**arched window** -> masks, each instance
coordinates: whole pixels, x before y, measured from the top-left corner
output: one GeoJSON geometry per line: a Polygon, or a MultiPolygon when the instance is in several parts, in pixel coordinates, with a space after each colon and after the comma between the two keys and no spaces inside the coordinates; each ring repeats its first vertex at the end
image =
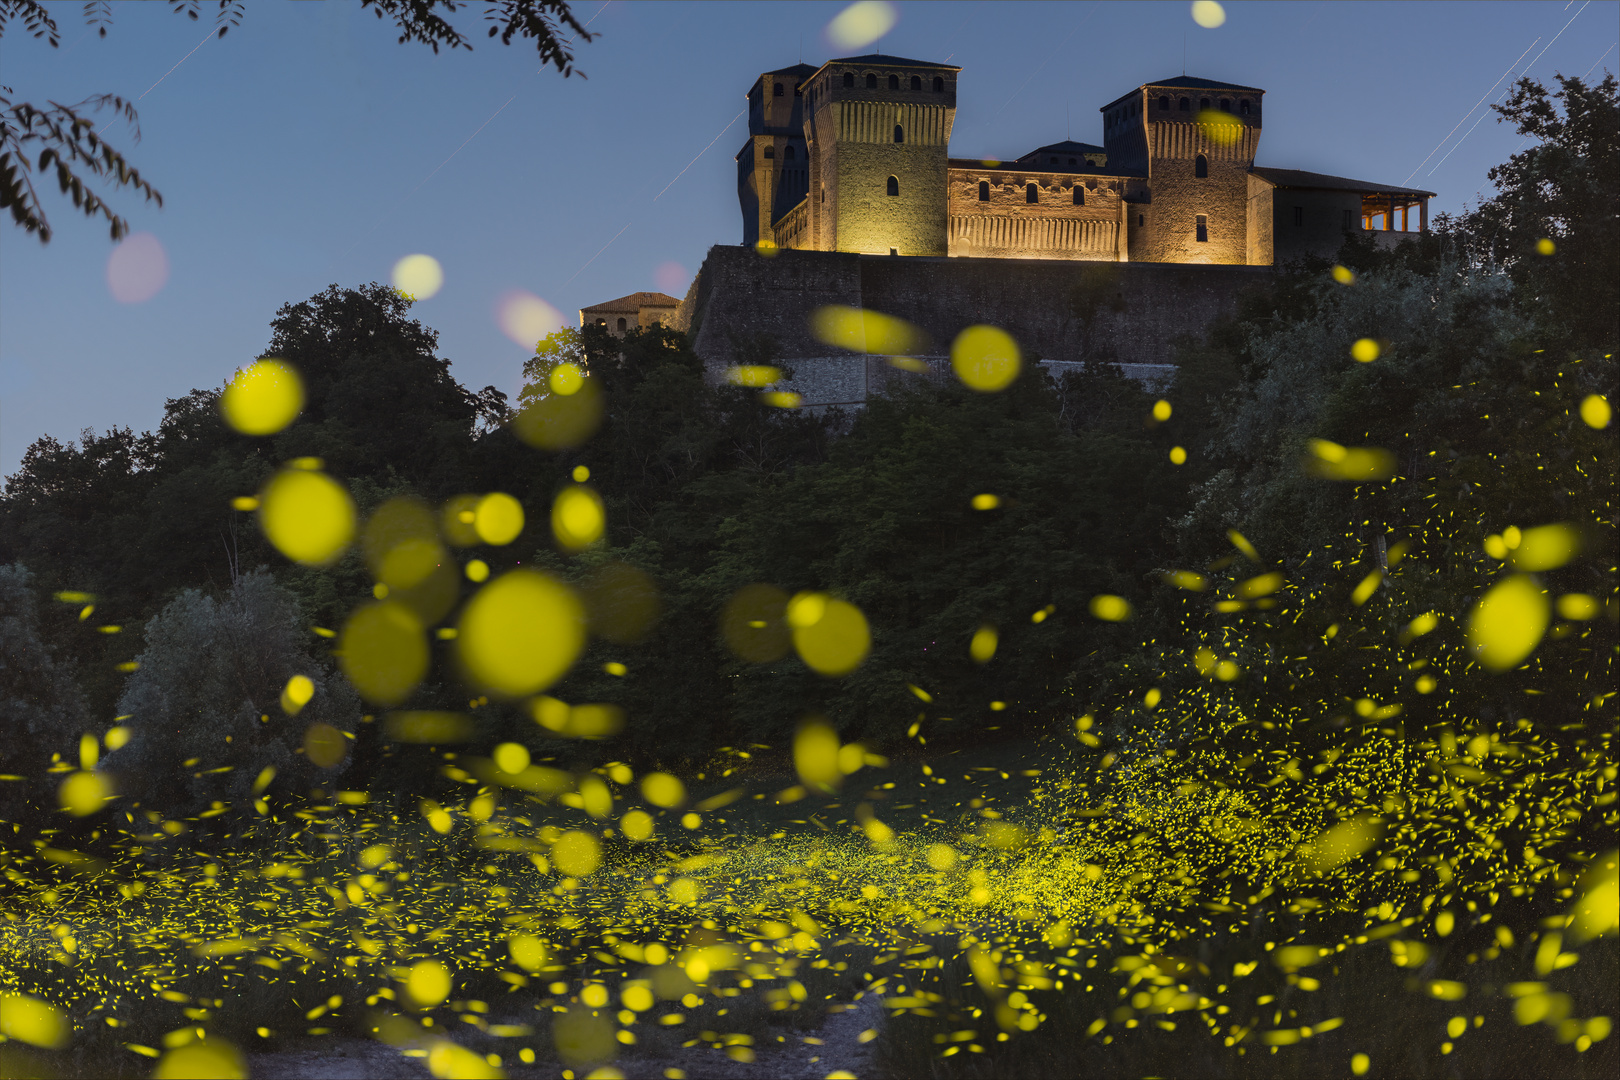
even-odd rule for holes
{"type": "Polygon", "coordinates": [[[1220,110],[1226,112],[1231,112],[1231,103],[1230,99],[1220,99],[1219,106],[1220,110]]]}
{"type": "Polygon", "coordinates": [[[1247,99],[1242,99],[1240,102],[1240,114],[1245,115],[1251,115],[1251,102],[1247,99]]]}
{"type": "Polygon", "coordinates": [[[1195,159],[1195,178],[1207,178],[1209,174],[1208,169],[1208,159],[1204,154],[1198,154],[1195,159]]]}
{"type": "Polygon", "coordinates": [[[773,97],[781,97],[785,96],[784,87],[780,82],[774,84],[773,91],[773,97]]]}
{"type": "Polygon", "coordinates": [[[933,91],[939,93],[944,91],[944,81],[942,77],[935,77],[933,81],[933,91]]]}
{"type": "Polygon", "coordinates": [[[893,197],[899,195],[899,182],[896,176],[890,175],[887,181],[887,195],[893,197]]]}
{"type": "Polygon", "coordinates": [[[845,72],[843,78],[843,83],[845,88],[853,88],[855,85],[855,77],[853,72],[845,72]]]}
{"type": "Polygon", "coordinates": [[[784,148],[784,160],[794,160],[796,157],[795,147],[790,144],[784,148]]]}
{"type": "Polygon", "coordinates": [[[904,143],[904,134],[902,125],[896,124],[893,130],[893,143],[904,143]]]}
{"type": "Polygon", "coordinates": [[[978,199],[982,202],[988,202],[990,199],[990,184],[986,181],[981,181],[978,185],[978,199]]]}
{"type": "Polygon", "coordinates": [[[1073,189],[1072,199],[1073,205],[1080,206],[1085,205],[1085,200],[1084,189],[1081,185],[1076,184],[1073,189]]]}
{"type": "Polygon", "coordinates": [[[866,87],[869,89],[877,89],[877,77],[875,73],[868,73],[866,76],[866,87]]]}
{"type": "Polygon", "coordinates": [[[773,146],[765,146],[763,153],[763,157],[766,159],[774,159],[775,155],[775,151],[773,146]]]}
{"type": "Polygon", "coordinates": [[[799,85],[795,86],[794,93],[795,97],[803,97],[803,85],[799,85]]]}
{"type": "Polygon", "coordinates": [[[1179,98],[1178,107],[1179,111],[1190,111],[1190,98],[1183,96],[1179,98]]]}
{"type": "Polygon", "coordinates": [[[1211,103],[1209,98],[1200,98],[1200,109],[1205,110],[1209,109],[1211,103]]]}
{"type": "Polygon", "coordinates": [[[892,90],[896,90],[900,89],[899,78],[897,75],[892,74],[888,76],[888,89],[892,90]]]}
{"type": "Polygon", "coordinates": [[[1170,111],[1170,98],[1167,96],[1160,96],[1158,100],[1159,104],[1159,109],[1162,111],[1170,111]]]}
{"type": "Polygon", "coordinates": [[[1077,167],[1078,163],[1076,158],[1069,158],[1068,163],[1071,168],[1077,167]]]}
{"type": "Polygon", "coordinates": [[[912,76],[910,80],[910,89],[914,91],[922,91],[922,79],[918,76],[912,76]]]}
{"type": "Polygon", "coordinates": [[[1206,215],[1195,215],[1196,242],[1203,243],[1208,243],[1208,228],[1206,215]]]}
{"type": "Polygon", "coordinates": [[[617,331],[624,332],[627,328],[626,319],[622,317],[617,319],[617,331]]]}
{"type": "Polygon", "coordinates": [[[1039,189],[1037,184],[1033,183],[1026,184],[1026,203],[1034,204],[1039,202],[1039,189]]]}

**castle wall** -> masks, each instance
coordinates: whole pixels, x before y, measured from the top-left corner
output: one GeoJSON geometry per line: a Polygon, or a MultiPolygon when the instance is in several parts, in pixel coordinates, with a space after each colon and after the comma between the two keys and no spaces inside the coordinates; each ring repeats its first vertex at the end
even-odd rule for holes
{"type": "Polygon", "coordinates": [[[1201,337],[1213,321],[1234,311],[1241,293],[1269,282],[1270,268],[1130,264],[1084,267],[1066,261],[1022,259],[893,258],[829,252],[783,251],[768,259],[744,247],[716,246],[710,251],[673,323],[693,336],[695,350],[716,374],[738,361],[732,339],[771,334],[782,364],[795,369],[794,387],[812,403],[844,401],[869,381],[869,366],[882,360],[844,352],[815,340],[808,329],[812,311],[829,304],[863,307],[902,318],[921,328],[931,340],[921,353],[947,357],[953,339],[966,327],[984,322],[1008,330],[1025,350],[1026,362],[1106,359],[1125,364],[1161,365],[1169,362],[1177,337],[1201,337]],[[1115,296],[1101,305],[1091,332],[1072,315],[1071,292],[1083,281],[1115,296]]]}
{"type": "Polygon", "coordinates": [[[1048,172],[953,167],[948,171],[948,255],[955,257],[1031,258],[1116,261],[1119,257],[1121,208],[1125,180],[1048,172]],[[1039,203],[1027,203],[1027,184],[1037,183],[1039,203]],[[979,201],[979,183],[990,184],[990,201],[979,201]],[[1073,193],[1077,184],[1084,193],[1084,205],[1073,205],[1073,193]]]}
{"type": "Polygon", "coordinates": [[[1259,137],[1259,129],[1245,124],[1235,141],[1223,138],[1230,125],[1180,121],[1149,122],[1151,202],[1139,209],[1146,222],[1131,238],[1131,261],[1242,265],[1248,262],[1248,222],[1249,173],[1259,137]],[[1208,160],[1208,177],[1196,177],[1196,157],[1201,154],[1208,160]],[[1199,243],[1196,228],[1199,214],[1206,218],[1208,240],[1199,243]]]}
{"type": "Polygon", "coordinates": [[[1356,192],[1277,188],[1272,191],[1274,248],[1275,261],[1279,265],[1302,258],[1309,254],[1332,254],[1343,245],[1346,230],[1359,234],[1363,231],[1361,214],[1362,196],[1356,192]]]}
{"type": "Polygon", "coordinates": [[[832,100],[816,113],[817,141],[821,149],[821,180],[827,183],[830,211],[831,237],[823,230],[819,246],[869,254],[945,255],[947,146],[952,122],[948,108],[937,104],[832,100]],[[887,193],[890,176],[898,182],[898,195],[887,193]],[[896,125],[902,130],[903,143],[893,142],[896,125]]]}

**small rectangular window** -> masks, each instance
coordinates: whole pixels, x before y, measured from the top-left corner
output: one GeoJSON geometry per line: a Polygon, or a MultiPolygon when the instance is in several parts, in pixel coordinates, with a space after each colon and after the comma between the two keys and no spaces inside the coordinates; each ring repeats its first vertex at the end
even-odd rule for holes
{"type": "Polygon", "coordinates": [[[1303,226],[1304,208],[1296,205],[1293,209],[1293,224],[1296,226],[1303,226]]]}
{"type": "Polygon", "coordinates": [[[1196,242],[1203,243],[1208,242],[1208,236],[1207,219],[1206,215],[1196,215],[1196,242]]]}
{"type": "Polygon", "coordinates": [[[1353,218],[1351,210],[1347,209],[1343,211],[1343,228],[1346,230],[1351,230],[1353,226],[1353,218]]]}

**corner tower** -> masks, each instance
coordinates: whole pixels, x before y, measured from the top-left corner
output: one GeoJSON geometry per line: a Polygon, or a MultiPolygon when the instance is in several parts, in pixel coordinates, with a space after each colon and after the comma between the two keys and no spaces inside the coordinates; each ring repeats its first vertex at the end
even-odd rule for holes
{"type": "Polygon", "coordinates": [[[1270,250],[1260,252],[1249,221],[1249,178],[1261,130],[1263,90],[1184,75],[1143,85],[1102,108],[1108,166],[1147,177],[1151,196],[1128,207],[1129,257],[1131,261],[1219,264],[1271,263],[1270,250]]]}
{"type": "Polygon", "coordinates": [[[801,246],[822,250],[884,254],[943,256],[947,254],[948,145],[954,118],[958,67],[879,54],[830,60],[805,81],[804,133],[809,155],[807,234],[801,246]]]}
{"type": "Polygon", "coordinates": [[[743,244],[753,246],[762,239],[772,240],[774,223],[804,200],[808,187],[808,164],[804,134],[804,80],[817,70],[812,65],[802,64],[761,74],[748,92],[749,139],[735,157],[738,165],[738,192],[743,218],[743,244]]]}

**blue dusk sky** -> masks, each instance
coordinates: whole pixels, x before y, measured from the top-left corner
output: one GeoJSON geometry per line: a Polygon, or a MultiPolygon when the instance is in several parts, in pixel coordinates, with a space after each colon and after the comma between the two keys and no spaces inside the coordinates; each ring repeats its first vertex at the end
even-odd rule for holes
{"type": "MultiPolygon", "coordinates": [[[[873,50],[831,45],[826,30],[842,3],[646,3],[582,0],[573,9],[598,37],[575,52],[583,79],[541,69],[531,47],[485,39],[479,3],[458,16],[476,49],[435,55],[348,0],[302,3],[256,2],[222,41],[162,4],[116,3],[106,39],[83,25],[79,3],[52,4],[63,38],[55,51],[12,26],[0,46],[0,68],[15,100],[75,102],[102,91],[138,99],[142,142],[114,124],[106,132],[165,197],[161,210],[126,191],[108,194],[149,252],[161,248],[169,276],[149,299],[114,295],[106,226],[77,216],[50,180],[38,180],[55,235],[48,247],[9,224],[0,225],[0,473],[12,473],[32,440],[118,425],[153,429],[168,398],[218,385],[265,348],[275,310],[335,284],[385,281],[402,255],[427,252],[444,266],[443,290],[416,306],[463,385],[516,391],[525,350],[501,332],[494,307],[512,289],[538,296],[575,322],[578,308],[642,289],[683,295],[709,247],[741,241],[734,157],[745,138],[744,93],[761,71],[873,50]]],[[[1436,190],[1431,211],[1457,211],[1490,191],[1485,172],[1522,145],[1488,110],[1520,73],[1543,79],[1615,70],[1620,5],[1612,0],[1531,3],[1226,3],[1224,26],[1200,28],[1186,3],[898,3],[882,52],[962,66],[952,155],[1010,158],[1066,137],[1101,143],[1100,106],[1139,84],[1183,72],[1267,90],[1259,163],[1436,190]]]]}

